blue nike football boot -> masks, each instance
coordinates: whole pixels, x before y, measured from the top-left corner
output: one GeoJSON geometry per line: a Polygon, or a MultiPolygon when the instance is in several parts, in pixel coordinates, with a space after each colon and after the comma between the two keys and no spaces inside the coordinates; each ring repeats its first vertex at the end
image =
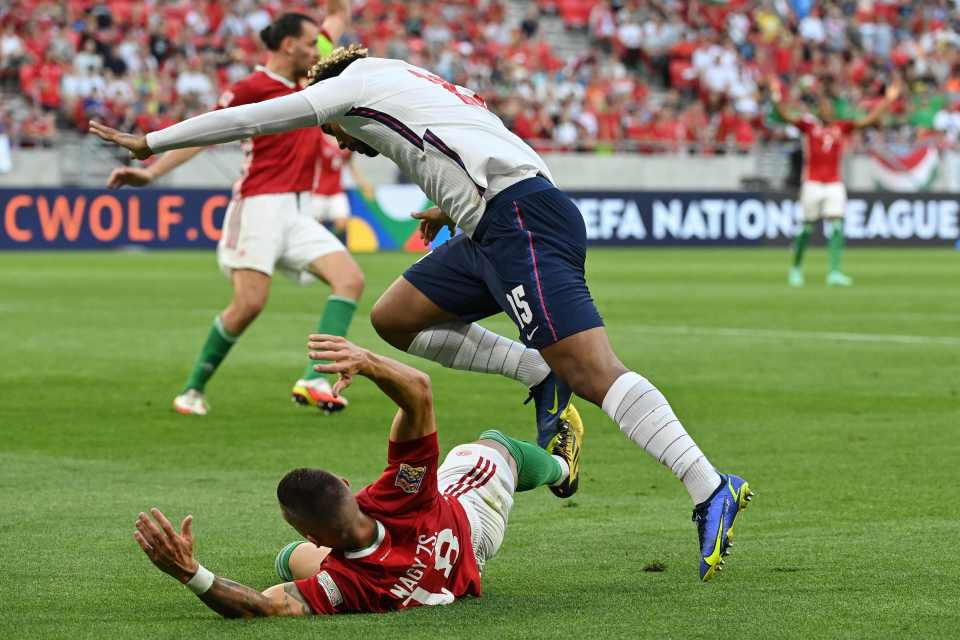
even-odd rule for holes
{"type": "Polygon", "coordinates": [[[537,438],[538,446],[548,450],[552,450],[552,442],[557,434],[561,415],[569,404],[572,394],[572,389],[552,371],[541,383],[530,388],[530,395],[526,402],[533,400],[536,408],[537,438]]]}
{"type": "Polygon", "coordinates": [[[732,544],[734,526],[738,516],[748,505],[754,495],[746,481],[738,476],[721,474],[721,484],[708,499],[695,507],[692,520],[697,523],[700,551],[699,573],[702,581],[709,581],[715,573],[722,570],[724,559],[729,553],[729,548],[732,544]]]}

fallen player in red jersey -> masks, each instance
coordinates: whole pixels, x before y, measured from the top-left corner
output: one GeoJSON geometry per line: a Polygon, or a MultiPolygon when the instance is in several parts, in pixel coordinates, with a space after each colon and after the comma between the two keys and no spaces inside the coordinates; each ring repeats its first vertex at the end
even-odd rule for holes
{"type": "Polygon", "coordinates": [[[197,562],[193,554],[192,515],[183,520],[179,534],[158,508],[138,515],[134,537],[156,567],[185,584],[210,608],[226,617],[284,616],[391,611],[414,606],[448,604],[463,596],[480,596],[480,572],[501,546],[515,492],[547,485],[569,496],[578,483],[583,426],[572,404],[561,419],[561,436],[551,452],[492,430],[482,433],[477,441],[453,448],[441,465],[429,376],[413,368],[361,348],[340,337],[314,334],[309,342],[311,359],[330,362],[316,366],[318,371],[340,374],[334,389],[337,394],[359,375],[371,379],[398,407],[390,429],[387,468],[377,481],[353,495],[344,479],[322,469],[295,469],[282,478],[276,491],[284,519],[307,540],[284,547],[277,559],[277,571],[286,581],[261,592],[213,574],[197,562]]]}

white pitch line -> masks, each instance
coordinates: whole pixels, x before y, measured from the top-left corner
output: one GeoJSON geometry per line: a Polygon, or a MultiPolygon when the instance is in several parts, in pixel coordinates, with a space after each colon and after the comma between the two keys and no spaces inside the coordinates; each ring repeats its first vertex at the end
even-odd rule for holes
{"type": "MultiPolygon", "coordinates": [[[[646,325],[629,325],[627,329],[642,333],[680,335],[693,335],[750,338],[818,340],[849,342],[885,343],[894,344],[960,346],[960,338],[944,336],[902,335],[840,332],[800,331],[713,327],[646,325]]],[[[618,327],[614,331],[622,328],[618,327]]]]}

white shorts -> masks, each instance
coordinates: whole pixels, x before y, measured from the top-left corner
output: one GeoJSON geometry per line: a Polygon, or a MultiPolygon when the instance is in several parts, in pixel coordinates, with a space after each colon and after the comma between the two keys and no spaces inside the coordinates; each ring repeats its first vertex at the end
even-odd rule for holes
{"type": "Polygon", "coordinates": [[[847,197],[845,186],[842,182],[825,183],[810,181],[804,181],[801,190],[801,202],[804,222],[814,222],[822,218],[831,219],[838,219],[843,217],[846,205],[847,197]]]}
{"type": "Polygon", "coordinates": [[[346,251],[345,247],[332,233],[312,219],[309,209],[312,205],[312,193],[295,193],[269,194],[233,199],[227,209],[217,252],[220,269],[229,277],[234,269],[252,269],[271,276],[275,266],[296,282],[305,283],[317,279],[307,271],[307,266],[317,258],[338,251],[346,251]]]}
{"type": "Polygon", "coordinates": [[[351,213],[348,196],[345,192],[333,195],[326,195],[314,194],[313,199],[312,214],[315,220],[322,222],[341,220],[349,218],[351,213]]]}
{"type": "Polygon", "coordinates": [[[474,443],[459,445],[450,451],[438,471],[438,489],[442,495],[459,500],[465,511],[471,526],[472,546],[481,572],[487,561],[494,557],[503,541],[515,489],[514,477],[509,464],[498,451],[487,446],[474,443]]]}

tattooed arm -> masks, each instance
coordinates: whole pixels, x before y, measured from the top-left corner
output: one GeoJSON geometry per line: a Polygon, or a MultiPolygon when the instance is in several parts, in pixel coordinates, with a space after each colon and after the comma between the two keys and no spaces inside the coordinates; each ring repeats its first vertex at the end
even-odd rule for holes
{"type": "Polygon", "coordinates": [[[208,607],[227,618],[237,618],[311,615],[313,611],[294,583],[290,582],[271,587],[262,593],[226,578],[216,577],[210,590],[199,597],[208,607]]]}
{"type": "MultiPolygon", "coordinates": [[[[211,586],[206,592],[198,596],[208,607],[227,618],[240,618],[278,616],[300,616],[312,614],[311,608],[294,583],[290,582],[271,587],[262,593],[226,578],[215,577],[211,586]]],[[[134,537],[150,560],[157,568],[185,584],[197,573],[200,566],[193,556],[192,516],[188,516],[182,521],[180,534],[176,532],[162,512],[154,508],[150,510],[154,520],[141,512],[138,517],[134,537]]]]}

